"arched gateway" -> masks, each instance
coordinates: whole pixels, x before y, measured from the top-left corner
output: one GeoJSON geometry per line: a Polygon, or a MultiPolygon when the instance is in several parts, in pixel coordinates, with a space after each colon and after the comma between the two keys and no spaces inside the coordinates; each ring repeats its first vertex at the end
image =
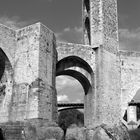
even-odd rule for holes
{"type": "Polygon", "coordinates": [[[77,56],[68,56],[58,61],[56,65],[56,76],[64,75],[71,76],[76,79],[80,82],[84,90],[85,94],[84,100],[85,104],[85,112],[84,116],[85,120],[85,125],[90,125],[92,118],[90,118],[92,113],[93,107],[90,102],[91,102],[92,96],[94,96],[94,90],[93,83],[92,79],[94,78],[94,74],[93,71],[88,63],[81,58],[77,56]]]}
{"type": "Polygon", "coordinates": [[[83,13],[82,17],[83,23],[83,40],[84,44],[60,43],[56,41],[54,33],[50,30],[40,23],[28,26],[18,30],[13,30],[0,24],[0,76],[1,80],[0,87],[0,127],[6,140],[24,140],[38,140],[53,139],[60,140],[63,134],[62,130],[57,125],[57,97],[55,83],[56,76],[61,75],[69,75],[79,80],[83,87],[85,92],[85,128],[81,130],[85,140],[98,139],[100,136],[115,139],[129,139],[124,126],[120,123],[129,102],[140,85],[139,76],[140,78],[140,53],[126,52],[119,51],[118,30],[117,7],[117,0],[83,0],[83,13]]]}

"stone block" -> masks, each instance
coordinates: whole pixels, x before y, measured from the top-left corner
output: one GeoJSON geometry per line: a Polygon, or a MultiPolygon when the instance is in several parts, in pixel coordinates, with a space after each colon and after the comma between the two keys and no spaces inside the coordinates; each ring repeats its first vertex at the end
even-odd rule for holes
{"type": "Polygon", "coordinates": [[[101,125],[96,127],[96,128],[91,129],[87,129],[86,132],[86,140],[130,140],[130,136],[129,135],[128,130],[125,126],[124,124],[120,123],[118,124],[116,124],[112,126],[108,126],[104,124],[101,125]]]}
{"type": "Polygon", "coordinates": [[[64,139],[69,140],[86,140],[86,129],[83,127],[79,128],[81,127],[74,127],[72,128],[68,128],[66,134],[66,138],[64,139]]]}

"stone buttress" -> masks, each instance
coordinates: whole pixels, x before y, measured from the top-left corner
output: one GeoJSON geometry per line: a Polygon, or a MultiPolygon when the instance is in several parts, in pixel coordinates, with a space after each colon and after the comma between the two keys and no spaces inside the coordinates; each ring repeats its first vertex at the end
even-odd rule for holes
{"type": "Polygon", "coordinates": [[[7,57],[10,55],[12,71],[11,77],[11,81],[7,81],[12,83],[10,94],[7,89],[5,92],[5,97],[2,99],[0,107],[4,112],[0,112],[0,123],[3,134],[6,140],[20,140],[24,139],[33,140],[42,140],[55,138],[56,139],[61,139],[62,133],[61,129],[57,125],[57,105],[55,83],[55,75],[56,59],[57,55],[56,50],[55,36],[54,36],[53,32],[48,29],[40,23],[36,23],[36,24],[14,31],[3,26],[3,32],[0,36],[1,40],[1,49],[4,45],[4,50],[7,57]],[[10,32],[14,32],[10,34],[10,39],[6,41],[3,39],[6,39],[2,37],[6,31],[10,32]],[[5,50],[9,46],[13,49],[11,50],[9,49],[8,55],[5,50]],[[10,42],[12,39],[12,43],[10,42]]]}

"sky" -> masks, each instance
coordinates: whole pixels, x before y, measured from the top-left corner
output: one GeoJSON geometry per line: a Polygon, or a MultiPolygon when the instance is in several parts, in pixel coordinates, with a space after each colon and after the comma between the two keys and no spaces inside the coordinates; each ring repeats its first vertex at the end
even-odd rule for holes
{"type": "MultiPolygon", "coordinates": [[[[11,27],[15,29],[23,27],[37,22],[41,22],[53,31],[54,31],[57,38],[60,41],[76,43],[81,43],[82,39],[82,0],[1,0],[0,7],[0,23],[4,24],[11,27]]],[[[118,0],[118,5],[119,27],[119,33],[120,45],[120,49],[127,50],[140,51],[140,20],[139,16],[140,12],[140,0],[118,0]]],[[[58,96],[58,101],[69,102],[83,102],[84,93],[81,85],[76,80],[71,77],[62,76],[57,78],[57,82],[56,80],[58,96]]]]}

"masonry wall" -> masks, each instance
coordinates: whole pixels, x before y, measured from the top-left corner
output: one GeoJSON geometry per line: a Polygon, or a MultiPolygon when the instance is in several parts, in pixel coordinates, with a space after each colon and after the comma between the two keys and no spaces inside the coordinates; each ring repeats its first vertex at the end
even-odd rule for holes
{"type": "Polygon", "coordinates": [[[14,31],[14,30],[7,27],[1,24],[0,25],[0,46],[8,58],[12,66],[13,67],[14,67],[14,63],[15,51],[17,47],[16,42],[16,31],[14,31]]]}
{"type": "MultiPolygon", "coordinates": [[[[71,56],[77,56],[81,58],[88,63],[93,70],[94,72],[95,70],[95,52],[93,48],[92,50],[92,47],[88,45],[79,44],[67,43],[57,42],[57,47],[58,61],[66,57],[71,56]]],[[[97,45],[96,47],[98,47],[97,45]]]]}
{"type": "MultiPolygon", "coordinates": [[[[96,126],[102,124],[113,125],[119,121],[121,117],[121,106],[120,102],[121,98],[120,89],[120,73],[119,60],[118,51],[119,45],[118,36],[117,5],[117,0],[90,0],[89,2],[89,6],[90,10],[87,13],[89,14],[84,14],[84,19],[89,20],[90,36],[91,47],[98,46],[99,46],[95,51],[95,69],[96,67],[95,74],[95,104],[94,109],[95,111],[92,120],[93,120],[92,125],[92,126],[96,126]]],[[[88,1],[84,1],[87,8],[86,3],[88,1]]]]}
{"type": "MultiPolygon", "coordinates": [[[[90,74],[88,71],[84,71],[84,73],[83,73],[82,66],[80,68],[76,63],[75,66],[74,71],[77,71],[83,74],[86,76],[87,79],[90,84],[90,87],[84,87],[82,88],[87,88],[87,93],[85,93],[84,100],[84,110],[85,126],[89,126],[93,120],[92,120],[94,112],[95,112],[94,107],[95,100],[92,99],[95,99],[94,88],[95,81],[94,81],[95,63],[95,50],[90,47],[92,46],[79,44],[65,43],[58,43],[57,41],[58,62],[59,61],[67,57],[71,56],[75,56],[80,58],[87,63],[92,70],[92,71],[90,74]],[[78,66],[78,69],[75,69],[77,68],[78,66]]],[[[75,61],[74,59],[71,61],[75,61]]],[[[73,76],[74,78],[74,73],[73,76]]]]}
{"type": "Polygon", "coordinates": [[[128,102],[130,102],[132,100],[136,93],[140,88],[140,52],[134,52],[120,51],[120,59],[121,75],[121,97],[122,101],[121,99],[122,111],[122,118],[127,108],[128,104],[128,102]]]}
{"type": "Polygon", "coordinates": [[[1,47],[0,54],[0,67],[1,75],[0,92],[1,90],[0,99],[1,99],[0,106],[0,122],[5,122],[9,121],[10,117],[10,111],[13,87],[13,78],[14,70],[13,72],[14,66],[14,62],[16,46],[16,42],[15,35],[16,37],[16,32],[11,29],[8,28],[8,27],[1,25],[0,26],[0,49],[1,47]]]}
{"type": "Polygon", "coordinates": [[[105,124],[112,125],[116,123],[120,120],[121,105],[120,102],[121,98],[120,89],[120,75],[119,58],[118,56],[114,54],[109,52],[102,48],[99,48],[96,53],[96,71],[95,75],[96,85],[95,94],[96,92],[96,110],[95,117],[93,118],[97,126],[98,125],[103,123],[105,124]]]}

